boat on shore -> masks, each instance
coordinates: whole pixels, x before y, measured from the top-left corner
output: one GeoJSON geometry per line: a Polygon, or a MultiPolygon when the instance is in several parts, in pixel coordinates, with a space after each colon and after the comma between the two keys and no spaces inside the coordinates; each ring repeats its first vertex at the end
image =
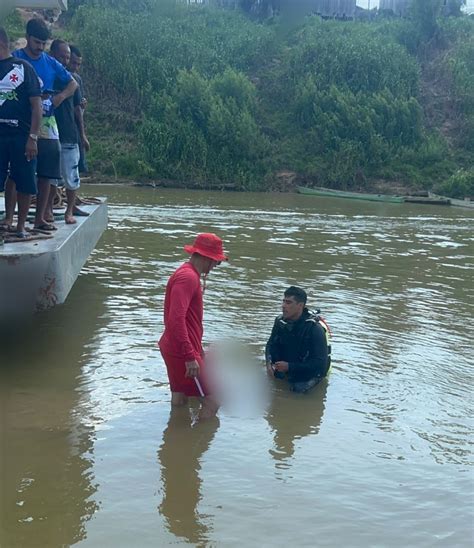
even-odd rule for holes
{"type": "Polygon", "coordinates": [[[451,206],[460,207],[474,209],[474,200],[467,198],[464,199],[450,198],[443,197],[431,192],[428,193],[428,194],[430,198],[435,199],[445,199],[449,200],[451,206]]]}
{"type": "MultiPolygon", "coordinates": [[[[106,199],[100,199],[99,203],[80,205],[89,216],[77,217],[77,224],[68,225],[63,222],[58,223],[53,237],[34,239],[12,243],[5,242],[0,247],[0,321],[22,316],[30,316],[36,312],[49,309],[57,305],[64,303],[81,270],[107,227],[108,208],[106,199]]],[[[0,210],[4,207],[3,199],[0,199],[0,210]]]]}
{"type": "Polygon", "coordinates": [[[439,196],[405,196],[405,203],[423,204],[428,205],[440,205],[447,206],[451,205],[451,199],[439,196]]]}
{"type": "Polygon", "coordinates": [[[432,205],[453,206],[474,209],[474,201],[467,198],[463,200],[438,195],[429,191],[424,191],[423,193],[406,196],[400,196],[380,194],[362,193],[348,191],[344,191],[319,187],[308,187],[298,186],[297,191],[302,194],[351,199],[381,202],[400,203],[408,203],[428,205],[432,205]]]}
{"type": "Polygon", "coordinates": [[[362,193],[347,191],[337,190],[319,187],[308,187],[298,186],[297,191],[302,194],[309,195],[315,195],[319,196],[332,197],[380,202],[399,203],[403,203],[405,201],[404,197],[400,196],[380,194],[362,193]]]}

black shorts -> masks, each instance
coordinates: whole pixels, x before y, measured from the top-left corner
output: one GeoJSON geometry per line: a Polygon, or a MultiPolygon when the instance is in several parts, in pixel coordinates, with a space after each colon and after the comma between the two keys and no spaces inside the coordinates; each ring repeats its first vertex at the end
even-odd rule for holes
{"type": "Polygon", "coordinates": [[[37,163],[36,159],[27,162],[25,154],[25,147],[29,136],[18,133],[11,135],[0,135],[0,191],[4,190],[5,182],[8,176],[15,182],[17,191],[24,194],[34,195],[37,193],[36,176],[36,167],[37,163]]]}
{"type": "Polygon", "coordinates": [[[38,146],[37,173],[38,178],[47,179],[55,179],[62,180],[61,167],[61,149],[59,140],[51,139],[38,139],[38,146]]]}

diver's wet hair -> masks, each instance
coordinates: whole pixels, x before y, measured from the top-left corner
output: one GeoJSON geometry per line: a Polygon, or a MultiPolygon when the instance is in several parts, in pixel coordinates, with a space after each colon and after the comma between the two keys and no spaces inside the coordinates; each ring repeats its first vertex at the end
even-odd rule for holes
{"type": "Polygon", "coordinates": [[[303,302],[305,305],[307,301],[307,296],[306,292],[302,289],[298,287],[294,286],[291,286],[285,291],[284,296],[287,297],[293,297],[297,303],[303,302]]]}

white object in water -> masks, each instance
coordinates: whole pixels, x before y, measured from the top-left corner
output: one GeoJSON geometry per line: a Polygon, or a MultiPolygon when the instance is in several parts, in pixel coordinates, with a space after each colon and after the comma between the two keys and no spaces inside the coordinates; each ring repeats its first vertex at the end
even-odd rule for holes
{"type": "Polygon", "coordinates": [[[201,384],[198,378],[196,376],[195,378],[195,382],[200,393],[201,397],[205,397],[205,395],[202,388],[201,384]]]}

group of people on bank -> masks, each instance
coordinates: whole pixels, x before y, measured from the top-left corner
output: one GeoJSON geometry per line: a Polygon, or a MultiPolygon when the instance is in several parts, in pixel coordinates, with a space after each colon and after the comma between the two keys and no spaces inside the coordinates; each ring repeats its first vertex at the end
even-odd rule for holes
{"type": "Polygon", "coordinates": [[[79,49],[60,39],[53,40],[48,54],[45,49],[51,37],[49,28],[43,20],[34,18],[26,24],[26,47],[11,52],[7,32],[0,26],[0,192],[5,191],[5,217],[0,223],[5,230],[12,230],[17,238],[27,240],[32,236],[26,225],[32,198],[36,195],[36,209],[33,228],[38,232],[51,234],[55,230],[53,206],[58,187],[65,187],[67,203],[64,220],[68,224],[75,224],[77,215],[85,216],[89,215],[77,207],[76,195],[80,185],[80,170],[85,171],[85,155],[90,146],[86,134],[83,115],[86,104],[82,81],[79,72],[82,62],[82,56],[79,49]],[[14,214],[18,204],[17,224],[14,229],[14,214]]]}
{"type": "MultiPolygon", "coordinates": [[[[167,283],[164,306],[164,331],[158,344],[166,366],[172,395],[172,406],[184,405],[189,397],[199,397],[202,403],[200,418],[209,418],[215,415],[220,405],[207,370],[206,357],[202,344],[203,332],[203,295],[207,275],[223,261],[229,260],[224,252],[222,240],[213,233],[198,234],[193,244],[184,246],[184,250],[192,256],[175,271],[167,283]]],[[[281,315],[276,318],[266,348],[266,364],[268,375],[288,382],[292,391],[305,393],[326,377],[331,367],[331,332],[326,322],[317,312],[313,313],[306,307],[307,295],[303,289],[291,285],[284,293],[281,315]]]]}

